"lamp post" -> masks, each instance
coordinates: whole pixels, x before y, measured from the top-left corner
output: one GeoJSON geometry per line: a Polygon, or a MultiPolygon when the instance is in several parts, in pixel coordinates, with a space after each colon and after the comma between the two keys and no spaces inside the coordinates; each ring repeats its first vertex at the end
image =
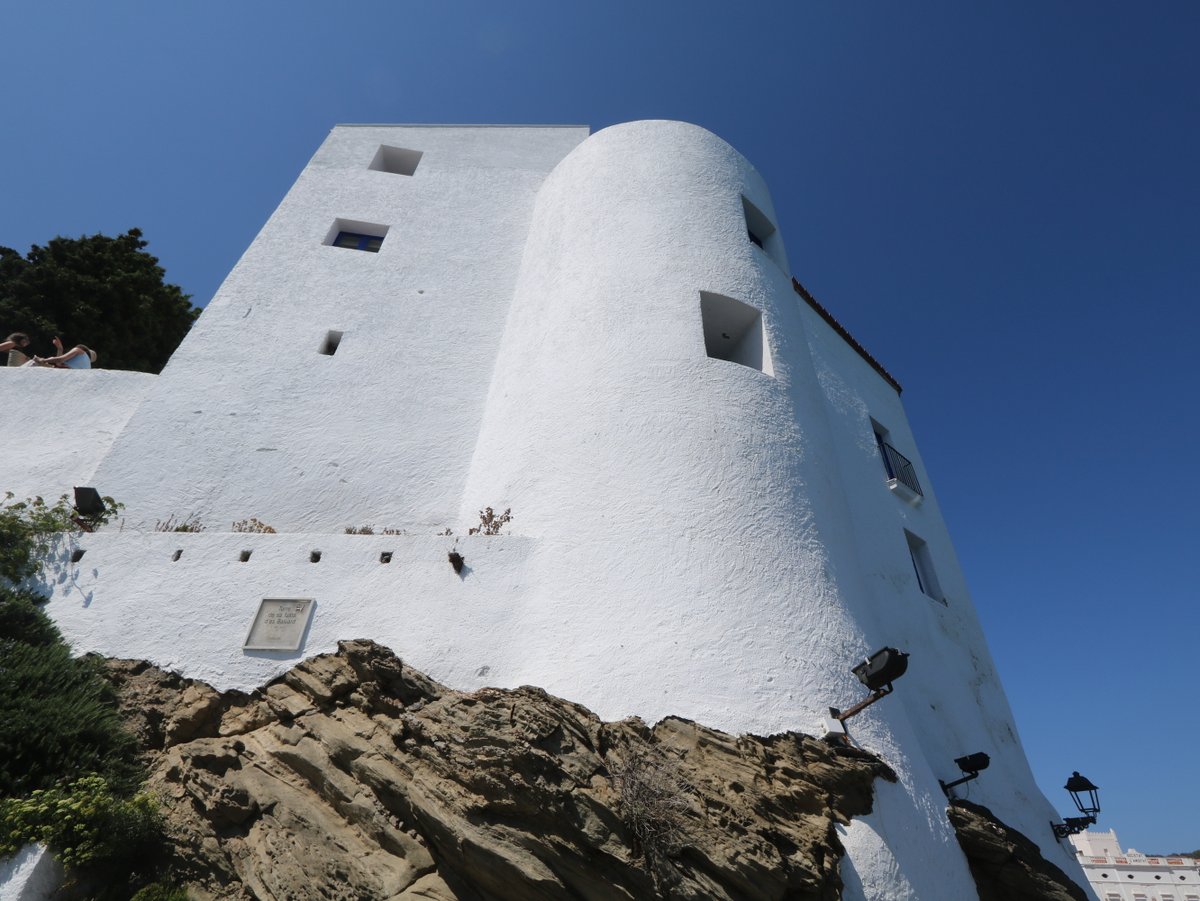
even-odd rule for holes
{"type": "Polygon", "coordinates": [[[1083,832],[1088,826],[1097,823],[1097,815],[1100,811],[1098,796],[1098,787],[1077,771],[1074,771],[1064,787],[1070,794],[1077,808],[1082,815],[1078,817],[1064,817],[1062,823],[1050,823],[1056,840],[1083,832]]]}

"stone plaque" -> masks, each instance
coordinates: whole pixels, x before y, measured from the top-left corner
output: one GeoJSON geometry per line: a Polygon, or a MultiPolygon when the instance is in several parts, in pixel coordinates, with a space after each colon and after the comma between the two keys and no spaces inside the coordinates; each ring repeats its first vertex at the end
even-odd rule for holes
{"type": "Polygon", "coordinates": [[[312,598],[291,599],[267,598],[262,601],[243,647],[244,650],[298,650],[311,617],[314,603],[312,598]]]}

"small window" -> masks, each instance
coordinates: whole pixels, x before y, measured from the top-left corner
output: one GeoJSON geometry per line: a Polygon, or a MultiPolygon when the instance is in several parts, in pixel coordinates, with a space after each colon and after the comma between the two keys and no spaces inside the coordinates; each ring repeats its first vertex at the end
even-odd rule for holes
{"type": "Polygon", "coordinates": [[[944,604],[946,603],[941,591],[933,565],[932,556],[925,541],[912,533],[905,530],[905,534],[916,579],[921,591],[928,596],[944,604]]]}
{"type": "Polygon", "coordinates": [[[239,560],[244,563],[249,561],[252,554],[252,550],[242,550],[239,556],[239,560]]]}
{"type": "Polygon", "coordinates": [[[741,196],[748,240],[761,249],[778,265],[783,268],[780,240],[775,225],[752,203],[744,196],[741,196]]]}
{"type": "Polygon", "coordinates": [[[178,562],[182,555],[183,551],[182,549],[177,549],[172,556],[172,562],[178,562]]]}
{"type": "Polygon", "coordinates": [[[375,253],[379,252],[389,226],[354,220],[339,219],[334,222],[326,236],[325,244],[337,247],[375,253]]]}
{"type": "Polygon", "coordinates": [[[381,246],[383,238],[379,236],[368,235],[352,232],[340,231],[333,242],[333,246],[377,253],[381,246]]]}
{"type": "Polygon", "coordinates": [[[331,356],[335,354],[340,344],[344,332],[331,330],[326,333],[326,334],[319,347],[318,352],[323,355],[331,356]]]}
{"type": "Polygon", "coordinates": [[[392,562],[393,552],[389,551],[385,551],[380,554],[379,562],[382,564],[388,564],[392,562]]]}
{"type": "Polygon", "coordinates": [[[385,145],[381,145],[368,169],[406,176],[413,176],[422,156],[422,152],[413,150],[385,145]]]}
{"type": "Polygon", "coordinates": [[[773,375],[773,368],[761,310],[741,301],[707,292],[700,292],[702,326],[706,352],[709,357],[736,363],[773,375]]]}
{"type": "Polygon", "coordinates": [[[75,549],[72,553],[70,557],[71,563],[77,563],[81,561],[86,551],[82,549],[75,549]]]}
{"type": "Polygon", "coordinates": [[[319,550],[312,550],[309,558],[311,563],[316,563],[320,562],[323,553],[319,550]]]}

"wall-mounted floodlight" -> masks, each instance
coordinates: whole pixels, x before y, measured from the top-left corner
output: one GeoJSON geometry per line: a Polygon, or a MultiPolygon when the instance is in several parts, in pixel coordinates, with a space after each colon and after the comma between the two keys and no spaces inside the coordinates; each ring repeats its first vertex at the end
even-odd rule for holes
{"type": "Polygon", "coordinates": [[[987,769],[990,764],[990,756],[982,751],[955,759],[954,762],[964,774],[964,776],[949,783],[938,780],[945,794],[949,797],[949,790],[957,786],[977,778],[982,770],[987,769]]]}
{"type": "Polygon", "coordinates": [[[1051,827],[1057,840],[1086,830],[1087,826],[1095,824],[1100,808],[1098,801],[1098,787],[1085,777],[1081,776],[1078,771],[1074,771],[1064,787],[1070,794],[1074,803],[1082,815],[1078,817],[1063,817],[1063,823],[1058,824],[1051,822],[1051,827]]]}
{"type": "Polygon", "coordinates": [[[94,487],[83,487],[75,486],[74,490],[75,500],[74,508],[78,515],[71,518],[80,528],[87,532],[93,531],[99,520],[108,512],[103,499],[94,487]]]}
{"type": "Polygon", "coordinates": [[[83,516],[94,516],[104,514],[107,509],[98,491],[93,487],[78,487],[74,488],[76,511],[83,516]]]}
{"type": "Polygon", "coordinates": [[[844,725],[845,721],[858,714],[893,690],[892,682],[904,674],[907,669],[909,655],[891,647],[884,647],[856,666],[852,668],[852,672],[871,692],[868,698],[856,704],[844,712],[835,707],[830,708],[830,716],[844,725]]]}

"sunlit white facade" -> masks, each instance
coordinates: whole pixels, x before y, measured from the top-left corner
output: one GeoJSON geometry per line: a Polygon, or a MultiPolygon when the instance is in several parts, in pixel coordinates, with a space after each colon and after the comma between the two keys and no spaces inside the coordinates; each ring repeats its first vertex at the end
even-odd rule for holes
{"type": "MultiPolygon", "coordinates": [[[[884,644],[908,651],[911,666],[893,695],[850,722],[852,738],[896,769],[898,784],[879,783],[876,810],[845,829],[847,898],[975,898],[974,884],[947,819],[939,779],[955,779],[954,757],[985,750],[993,761],[970,795],[1035,841],[1056,865],[1080,873],[1047,824],[1056,816],[1034,783],[894,380],[795,282],[767,185],[749,162],[711,132],[679,122],[638,122],[609,128],[353,126],[336,127],[217,293],[187,339],[110,440],[94,442],[55,476],[28,474],[36,454],[0,463],[0,475],[48,495],[84,482],[126,503],[123,526],[82,537],[45,576],[53,616],[78,650],[145,659],[224,688],[252,689],[342,639],[370,636],[453,688],[535,684],[610,717],[681,715],[730,731],[823,733],[829,706],[847,707],[865,694],[849,669],[884,644]],[[242,649],[261,598],[315,598],[315,614],[298,653],[242,649]],[[513,514],[500,536],[466,535],[486,505],[513,514]],[[156,525],[186,519],[203,524],[201,533],[157,532],[156,525]],[[233,531],[251,517],[274,527],[274,535],[233,531]],[[461,574],[446,563],[450,550],[466,558],[461,574]]],[[[3,372],[5,396],[52,409],[63,378],[99,381],[102,372],[3,372]]]]}

